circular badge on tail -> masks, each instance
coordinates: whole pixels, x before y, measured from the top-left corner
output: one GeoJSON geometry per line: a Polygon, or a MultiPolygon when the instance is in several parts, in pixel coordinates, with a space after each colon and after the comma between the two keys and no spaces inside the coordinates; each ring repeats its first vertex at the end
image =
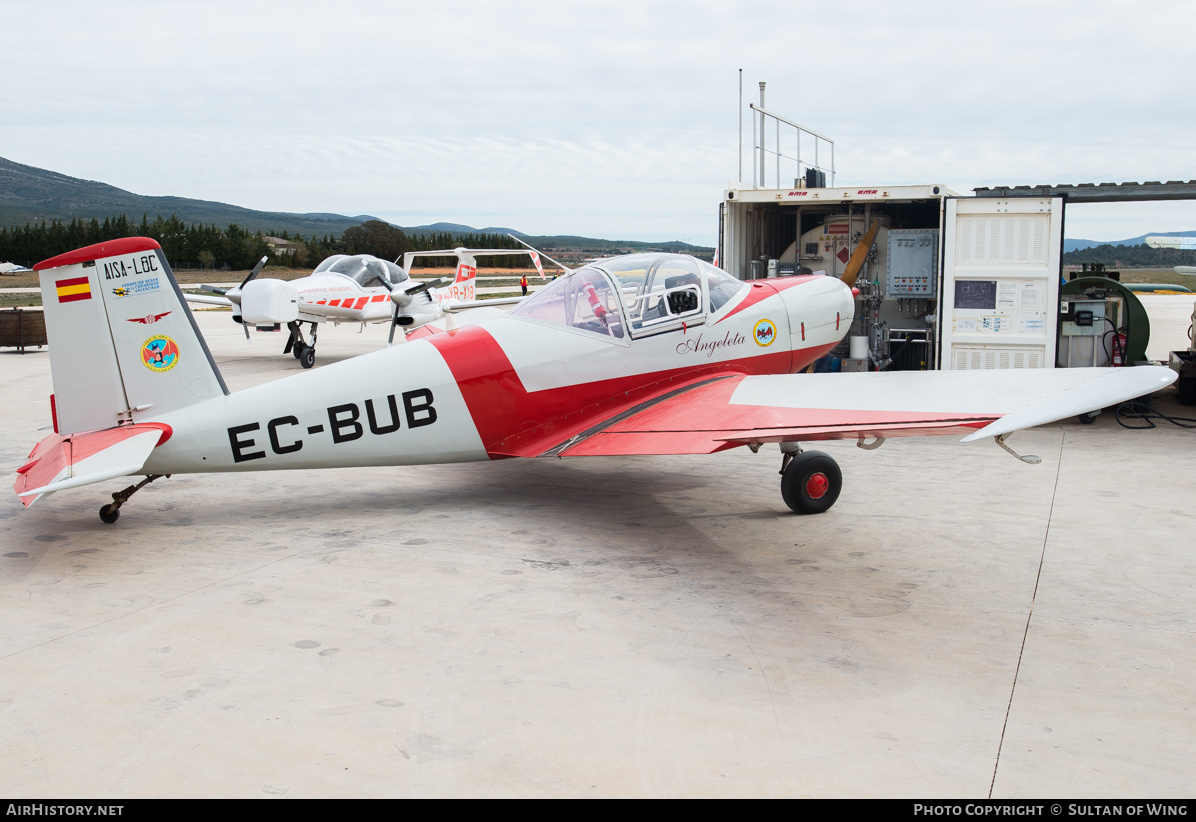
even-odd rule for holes
{"type": "Polygon", "coordinates": [[[170,337],[163,335],[157,335],[146,340],[143,344],[141,352],[141,358],[144,364],[151,372],[166,372],[176,366],[179,360],[179,350],[176,342],[170,337]]]}
{"type": "Polygon", "coordinates": [[[764,347],[771,345],[776,340],[776,329],[774,323],[770,320],[766,319],[762,319],[754,326],[753,338],[757,345],[764,347]]]}

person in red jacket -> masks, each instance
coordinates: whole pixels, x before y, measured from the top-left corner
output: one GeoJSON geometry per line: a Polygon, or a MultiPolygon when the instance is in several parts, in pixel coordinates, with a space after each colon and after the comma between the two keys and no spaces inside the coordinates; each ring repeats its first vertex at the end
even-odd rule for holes
{"type": "Polygon", "coordinates": [[[528,281],[526,275],[522,275],[520,279],[520,286],[524,297],[528,294],[528,281]]]}

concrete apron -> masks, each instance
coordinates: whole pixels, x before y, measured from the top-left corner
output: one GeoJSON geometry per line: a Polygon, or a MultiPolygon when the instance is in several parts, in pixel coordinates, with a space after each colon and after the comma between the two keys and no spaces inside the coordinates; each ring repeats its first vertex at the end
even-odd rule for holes
{"type": "MultiPolygon", "coordinates": [[[[845,493],[828,515],[794,517],[780,499],[775,449],[702,457],[508,461],[485,465],[174,477],[140,491],[113,527],[101,524],[96,511],[125,480],[54,495],[26,513],[11,493],[0,495],[0,727],[0,769],[7,794],[40,797],[237,796],[659,796],[1190,797],[1196,694],[1196,577],[1189,503],[1196,498],[1195,437],[1171,427],[1127,432],[1105,416],[1092,426],[1057,424],[1013,436],[1014,448],[1043,457],[1039,467],[1021,464],[990,443],[963,446],[951,438],[891,441],[875,453],[828,443],[845,474],[845,493]]],[[[0,352],[1,465],[13,472],[50,420],[48,355],[0,352]]],[[[248,346],[226,312],[200,312],[199,321],[233,390],[300,370],[278,334],[256,333],[248,346]]],[[[317,368],[384,344],[385,326],[321,328],[317,368]]]]}

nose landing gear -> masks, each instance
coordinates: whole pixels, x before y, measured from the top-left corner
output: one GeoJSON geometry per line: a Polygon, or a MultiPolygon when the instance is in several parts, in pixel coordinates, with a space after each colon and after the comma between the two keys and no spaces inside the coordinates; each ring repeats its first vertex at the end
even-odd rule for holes
{"type": "Polygon", "coordinates": [[[302,323],[298,321],[287,323],[291,333],[283,353],[292,353],[304,369],[310,368],[314,365],[315,357],[315,346],[317,338],[317,323],[311,322],[311,343],[307,344],[303,338],[301,330],[302,323]]]}

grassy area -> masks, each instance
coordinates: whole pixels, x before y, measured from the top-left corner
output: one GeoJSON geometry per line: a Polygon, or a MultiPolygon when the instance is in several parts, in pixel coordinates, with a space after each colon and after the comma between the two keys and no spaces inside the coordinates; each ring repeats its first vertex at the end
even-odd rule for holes
{"type": "Polygon", "coordinates": [[[7,309],[15,307],[39,307],[42,305],[41,294],[37,292],[13,294],[0,290],[0,309],[7,309]]]}

